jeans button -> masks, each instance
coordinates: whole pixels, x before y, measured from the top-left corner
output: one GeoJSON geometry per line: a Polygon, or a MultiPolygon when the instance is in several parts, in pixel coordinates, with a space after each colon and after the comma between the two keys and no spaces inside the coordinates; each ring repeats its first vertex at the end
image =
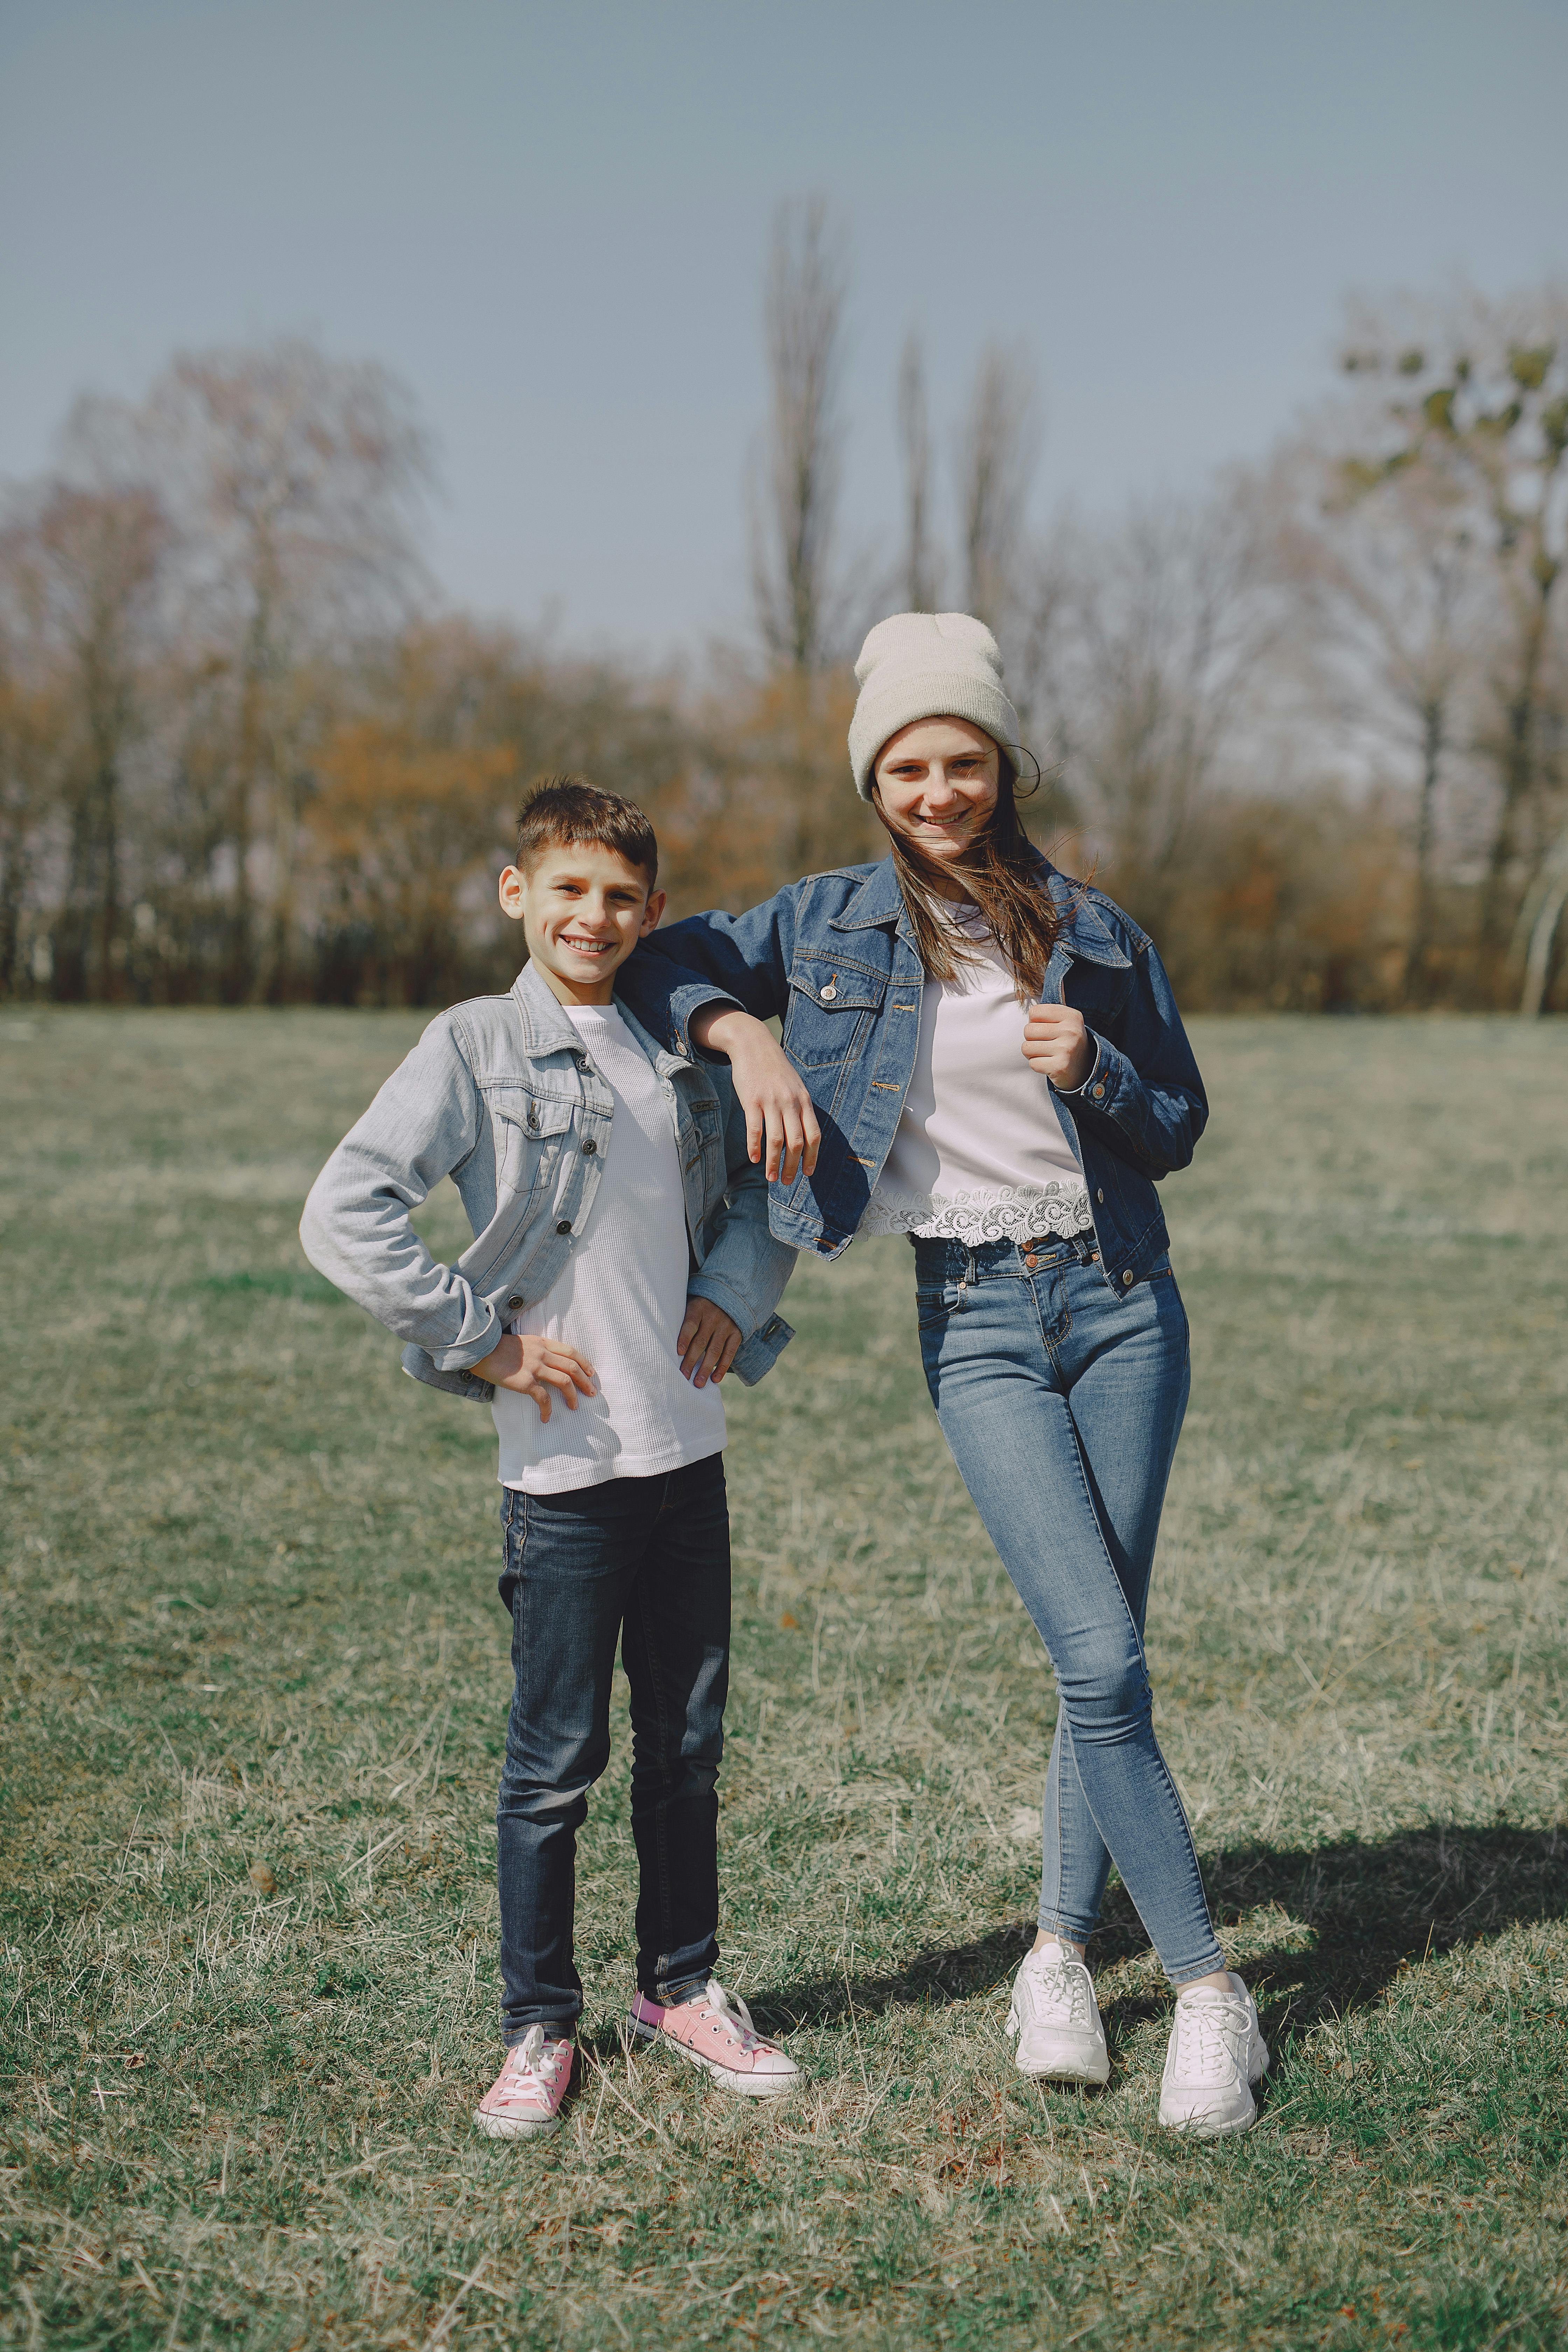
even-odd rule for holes
{"type": "Polygon", "coordinates": [[[1032,1272],[1037,1268],[1038,1259],[1035,1254],[1031,1253],[1025,1255],[1023,1262],[1026,1269],[1032,1272]]]}

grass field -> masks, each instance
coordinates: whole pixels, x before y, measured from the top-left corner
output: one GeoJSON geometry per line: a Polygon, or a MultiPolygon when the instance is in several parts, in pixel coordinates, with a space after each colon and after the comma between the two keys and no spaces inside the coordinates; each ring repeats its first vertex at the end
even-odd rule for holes
{"type": "MultiPolygon", "coordinates": [[[[775,1378],[731,1400],[737,1657],[723,1791],[724,1974],[787,2039],[809,2084],[775,2112],[740,2112],[658,2055],[627,2059],[616,2026],[631,1983],[625,1734],[584,1836],[579,1906],[586,2078],[562,2135],[542,2148],[477,2139],[468,2111],[497,2063],[493,1800],[508,1686],[489,1416],[404,1381],[390,1344],[305,1267],[293,1229],[310,1175],[419,1026],[414,1015],[0,1014],[5,1502],[0,2331],[15,2345],[77,2348],[776,2345],[805,2333],[852,2345],[1553,2347],[1568,2339],[1568,1829],[1563,1823],[1568,1024],[1206,1022],[1194,1032],[1216,1108],[1197,1166],[1165,1190],[1194,1338],[1194,1389],[1157,1570],[1150,1633],[1161,1731],[1191,1806],[1225,1943],[1258,1990],[1277,2065],[1260,2124],[1234,2145],[1186,2147],[1154,2124],[1167,1999],[1125,1897],[1115,1891],[1100,1964],[1114,2074],[1103,2095],[1046,2092],[1016,2075],[1003,2033],[1008,1979],[1031,1931],[1038,1794],[1055,1703],[1042,1655],[948,1463],[917,1371],[908,1250],[891,1241],[800,1272],[785,1305],[801,1335],[775,1378]]],[[[458,1233],[450,1188],[426,1219],[439,1246],[458,1233]]]]}

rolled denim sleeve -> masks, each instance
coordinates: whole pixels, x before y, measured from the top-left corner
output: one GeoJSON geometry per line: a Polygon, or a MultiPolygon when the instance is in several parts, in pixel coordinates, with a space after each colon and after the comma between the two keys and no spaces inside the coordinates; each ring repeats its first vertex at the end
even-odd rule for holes
{"type": "Polygon", "coordinates": [[[764,1171],[749,1160],[745,1117],[724,1070],[710,1073],[725,1108],[726,1189],[723,1201],[713,1214],[711,1238],[701,1266],[689,1280],[689,1295],[709,1298],[729,1315],[742,1335],[732,1368],[746,1385],[752,1385],[765,1374],[795,1333],[775,1309],[795,1265],[797,1251],[772,1236],[768,1223],[768,1188],[764,1171]]]}
{"type": "Polygon", "coordinates": [[[436,1020],[327,1161],[307,1198],[300,1230],[302,1249],[316,1269],[395,1335],[424,1350],[440,1372],[461,1373],[489,1354],[503,1333],[504,1322],[456,1268],[437,1262],[411,1223],[411,1212],[477,1147],[486,1124],[480,1095],[450,1015],[436,1020]]]}
{"type": "Polygon", "coordinates": [[[1079,1088],[1061,1091],[1077,1118],[1094,1131],[1100,1141],[1153,1181],[1189,1165],[1207,1121],[1208,1107],[1201,1076],[1159,955],[1151,944],[1136,958],[1132,988],[1116,1023],[1115,1039],[1088,1031],[1096,1050],[1094,1066],[1079,1088]]]}
{"type": "Polygon", "coordinates": [[[671,1050],[700,1058],[689,1039],[689,1021],[698,1011],[714,1003],[729,1003],[763,1020],[786,1013],[799,885],[795,885],[736,918],[715,910],[700,914],[649,934],[616,976],[616,990],[626,996],[639,1021],[671,1050]]]}

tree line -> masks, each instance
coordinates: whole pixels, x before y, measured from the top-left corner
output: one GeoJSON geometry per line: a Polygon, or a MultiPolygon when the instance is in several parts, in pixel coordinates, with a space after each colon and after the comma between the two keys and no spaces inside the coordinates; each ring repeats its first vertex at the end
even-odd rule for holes
{"type": "Polygon", "coordinates": [[[845,547],[847,247],[825,205],[780,213],[763,285],[770,407],[747,486],[755,641],[713,651],[697,677],[563,653],[441,604],[419,557],[430,447],[407,391],[382,367],[343,362],[306,341],[176,357],[141,402],[79,401],[47,478],[11,488],[0,508],[0,993],[68,1001],[428,1003],[506,982],[514,950],[493,905],[512,812],[535,772],[570,767],[640,801],[658,826],[674,910],[745,904],[802,871],[879,852],[880,832],[850,789],[844,745],[858,634],[885,610],[963,605],[997,629],[1041,783],[1028,804],[1031,831],[1070,871],[1094,873],[1158,937],[1185,1001],[1194,1006],[1563,1008],[1568,966],[1568,656],[1561,580],[1568,527],[1568,296],[1546,287],[1508,299],[1405,298],[1348,315],[1335,383],[1264,462],[1229,470],[1199,498],[1142,500],[1118,517],[1026,520],[1043,419],[1036,372],[1021,345],[979,351],[965,406],[944,437],[933,425],[921,343],[910,336],[888,394],[904,488],[893,555],[845,547]]]}

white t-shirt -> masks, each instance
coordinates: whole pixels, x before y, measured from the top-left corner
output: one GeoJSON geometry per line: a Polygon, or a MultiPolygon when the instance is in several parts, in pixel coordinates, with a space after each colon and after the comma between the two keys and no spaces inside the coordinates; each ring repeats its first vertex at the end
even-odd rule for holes
{"type": "Polygon", "coordinates": [[[959,962],[954,981],[928,981],[923,989],[916,1064],[893,1143],[859,1227],[861,1233],[901,1232],[975,1243],[1091,1231],[1092,1216],[1081,1169],[1062,1129],[1047,1078],[1022,1059],[1026,1012],[1016,995],[1012,972],[975,908],[952,913],[979,960],[959,962]]]}
{"type": "Polygon", "coordinates": [[[538,1494],[566,1492],[617,1478],[658,1475],[713,1454],[726,1443],[722,1393],[710,1383],[698,1391],[682,1375],[675,1344],[687,1306],[689,1252],[675,1126],[663,1089],[649,1061],[614,1006],[564,1006],[614,1099],[611,1137],[604,1150],[594,1202],[565,1270],[544,1298],[512,1319],[513,1332],[558,1338],[579,1350],[595,1369],[599,1391],[570,1409],[555,1391],[547,1425],[531,1398],[498,1388],[492,1408],[500,1442],[500,1481],[538,1494]]]}

